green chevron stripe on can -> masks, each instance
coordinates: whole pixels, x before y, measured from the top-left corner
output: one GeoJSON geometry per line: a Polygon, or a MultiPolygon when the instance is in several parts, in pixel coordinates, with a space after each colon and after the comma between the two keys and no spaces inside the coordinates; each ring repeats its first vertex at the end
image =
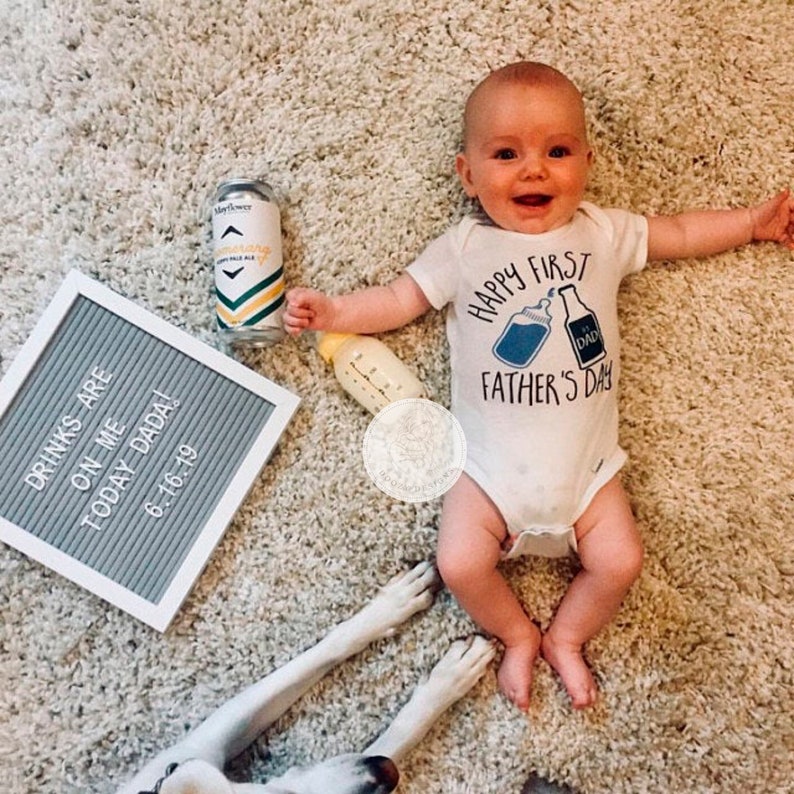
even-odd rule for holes
{"type": "Polygon", "coordinates": [[[219,301],[225,305],[231,311],[236,311],[239,307],[283,277],[283,267],[252,287],[235,300],[229,298],[216,288],[216,295],[219,301]]]}
{"type": "Polygon", "coordinates": [[[253,326],[277,310],[285,301],[285,297],[283,293],[271,304],[260,312],[242,321],[238,320],[231,325],[227,324],[218,314],[218,324],[220,328],[227,329],[231,327],[248,326],[253,326]]]}

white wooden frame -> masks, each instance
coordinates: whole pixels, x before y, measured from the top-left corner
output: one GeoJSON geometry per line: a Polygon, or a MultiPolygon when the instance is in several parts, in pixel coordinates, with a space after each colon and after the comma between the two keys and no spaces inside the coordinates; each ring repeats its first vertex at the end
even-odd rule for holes
{"type": "Polygon", "coordinates": [[[299,399],[291,393],[74,269],[68,274],[0,384],[0,419],[11,409],[15,397],[37,365],[40,357],[79,297],[83,296],[190,357],[199,365],[213,370],[275,406],[273,412],[212,513],[162,598],[155,605],[38,538],[0,515],[0,540],[134,616],[161,632],[165,631],[203,569],[229,523],[257,477],[298,405],[299,399]]]}

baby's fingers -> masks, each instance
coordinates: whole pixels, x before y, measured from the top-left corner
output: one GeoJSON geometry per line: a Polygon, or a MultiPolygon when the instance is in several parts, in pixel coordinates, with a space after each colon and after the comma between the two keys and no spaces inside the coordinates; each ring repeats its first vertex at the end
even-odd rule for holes
{"type": "Polygon", "coordinates": [[[283,321],[284,327],[287,333],[292,336],[297,336],[308,327],[308,321],[291,318],[285,315],[283,321]]]}
{"type": "Polygon", "coordinates": [[[297,305],[288,303],[285,312],[285,317],[295,320],[309,320],[314,317],[315,313],[311,307],[307,305],[297,305]]]}
{"type": "Polygon", "coordinates": [[[293,306],[304,305],[310,305],[322,295],[315,290],[305,287],[296,287],[287,290],[285,298],[288,304],[293,306]]]}
{"type": "Polygon", "coordinates": [[[753,239],[761,241],[773,241],[784,245],[789,248],[794,247],[794,200],[789,190],[785,190],[750,211],[754,213],[753,239]]]}
{"type": "Polygon", "coordinates": [[[291,335],[296,336],[309,327],[314,316],[314,311],[307,306],[293,305],[288,303],[283,316],[283,323],[286,331],[291,335]]]}

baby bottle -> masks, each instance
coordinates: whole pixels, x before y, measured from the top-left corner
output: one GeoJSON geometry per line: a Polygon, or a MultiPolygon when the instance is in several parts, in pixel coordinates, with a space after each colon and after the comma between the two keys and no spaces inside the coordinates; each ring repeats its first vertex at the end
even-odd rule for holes
{"type": "Polygon", "coordinates": [[[551,317],[548,309],[550,302],[549,298],[542,298],[537,305],[524,307],[522,311],[516,313],[510,317],[506,326],[493,348],[493,353],[498,359],[512,367],[526,368],[540,351],[550,332],[551,317]]]}
{"type": "Polygon", "coordinates": [[[423,398],[427,396],[424,386],[417,378],[387,346],[374,337],[345,333],[324,332],[319,334],[317,341],[317,350],[325,361],[332,364],[336,377],[345,390],[372,413],[376,414],[389,403],[408,398],[423,398]]]}

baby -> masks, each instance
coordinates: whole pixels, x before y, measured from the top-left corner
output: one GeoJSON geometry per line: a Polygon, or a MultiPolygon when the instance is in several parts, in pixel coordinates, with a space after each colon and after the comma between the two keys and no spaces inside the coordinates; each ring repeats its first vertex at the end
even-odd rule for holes
{"type": "Polygon", "coordinates": [[[284,326],[293,336],[306,329],[372,334],[398,328],[432,308],[446,307],[452,378],[452,410],[465,431],[468,452],[465,472],[444,497],[436,560],[443,580],[473,620],[503,643],[505,651],[498,675],[499,688],[519,709],[528,709],[534,662],[540,653],[560,676],[575,709],[593,705],[598,689],[583,656],[583,646],[612,619],[642,567],[643,547],[619,473],[627,457],[618,444],[617,388],[620,368],[616,294],[621,280],[650,261],[706,256],[757,240],[772,240],[794,249],[794,201],[787,190],[755,207],[652,217],[597,207],[582,199],[594,157],[587,135],[582,95],[568,78],[548,65],[521,61],[493,72],[472,91],[465,108],[463,147],[455,163],[465,193],[479,203],[480,212],[461,221],[436,240],[392,283],[334,297],[300,287],[288,292],[284,326]],[[581,565],[543,637],[497,568],[503,559],[525,553],[560,556],[576,551],[581,565]]]}

